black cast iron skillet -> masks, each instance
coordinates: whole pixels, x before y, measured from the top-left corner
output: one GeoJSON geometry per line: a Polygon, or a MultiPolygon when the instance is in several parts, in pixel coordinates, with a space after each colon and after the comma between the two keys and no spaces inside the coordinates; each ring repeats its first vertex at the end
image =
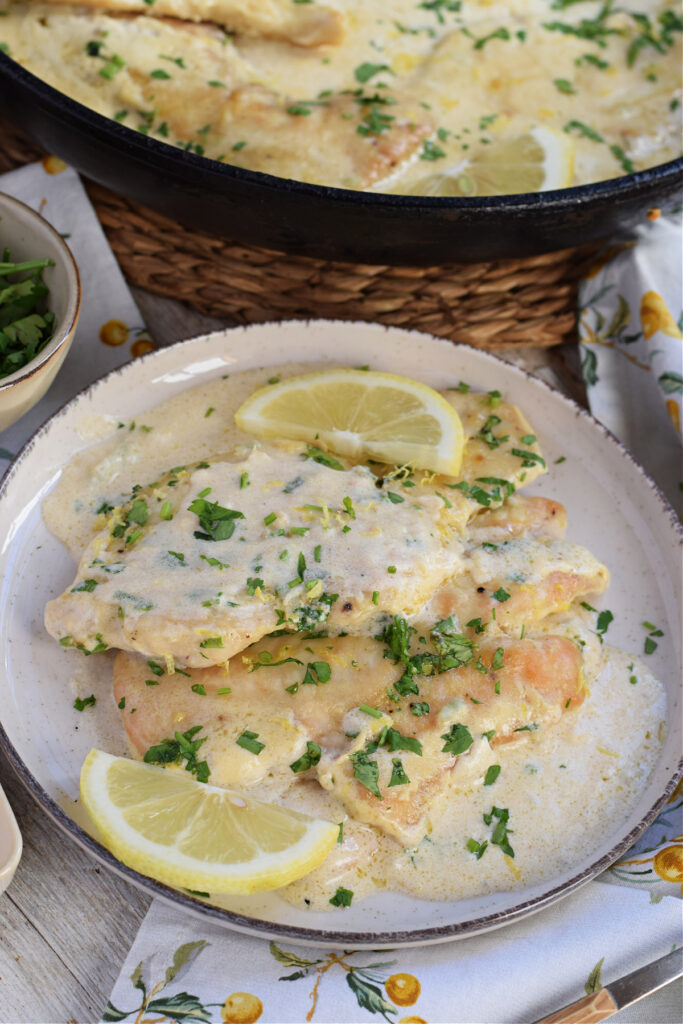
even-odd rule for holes
{"type": "Polygon", "coordinates": [[[103,116],[58,92],[0,52],[0,110],[33,136],[45,149],[59,156],[89,178],[125,196],[149,205],[187,226],[206,230],[236,241],[309,256],[367,264],[430,265],[464,261],[475,262],[537,254],[626,233],[643,221],[650,207],[670,208],[677,201],[683,182],[683,158],[624,177],[563,190],[499,197],[462,199],[374,194],[302,183],[228,165],[191,154],[141,134],[103,116]]]}

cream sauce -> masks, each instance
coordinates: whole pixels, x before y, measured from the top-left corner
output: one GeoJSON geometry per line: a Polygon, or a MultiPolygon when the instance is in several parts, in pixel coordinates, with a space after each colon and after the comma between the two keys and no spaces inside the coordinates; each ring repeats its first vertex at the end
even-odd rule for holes
{"type": "Polygon", "coordinates": [[[63,91],[128,126],[226,162],[299,179],[354,188],[434,194],[489,194],[540,189],[542,181],[518,175],[535,143],[520,151],[496,147],[529,132],[548,147],[546,187],[556,188],[610,178],[675,158],[681,151],[680,10],[667,2],[631,0],[614,8],[594,0],[564,5],[543,0],[472,0],[431,5],[404,0],[366,0],[341,0],[335,5],[346,17],[342,44],[308,48],[254,34],[227,40],[222,30],[139,17],[131,23],[79,8],[9,3],[0,34],[15,59],[63,91]],[[377,161],[362,150],[378,149],[411,124],[420,128],[377,161]],[[104,59],[117,55],[124,63],[106,77],[100,76],[104,59]],[[90,39],[105,43],[101,58],[85,51],[90,39]],[[509,170],[489,165],[495,150],[509,170]],[[359,89],[361,103],[347,93],[359,89]]]}
{"type": "MultiPolygon", "coordinates": [[[[307,777],[292,779],[273,749],[280,742],[287,759],[299,756],[310,733],[288,714],[261,735],[272,748],[266,771],[253,755],[236,747],[232,759],[220,748],[220,728],[204,749],[216,763],[216,776],[237,771],[250,792],[344,824],[344,840],[316,871],[281,891],[282,898],[299,906],[325,910],[338,885],[352,889],[356,899],[381,888],[402,891],[424,899],[460,899],[494,891],[512,890],[553,876],[579,862],[587,849],[597,848],[630,812],[655,765],[665,729],[666,705],[663,687],[634,659],[597,641],[592,613],[573,608],[561,615],[546,615],[553,607],[545,607],[543,619],[532,624],[536,634],[566,637],[581,645],[588,695],[582,705],[564,712],[554,724],[517,735],[516,742],[495,746],[480,736],[460,759],[430,812],[424,837],[406,847],[371,825],[350,819],[339,797],[307,777]],[[512,858],[490,840],[498,819],[484,820],[494,807],[507,809],[512,858]],[[482,785],[487,769],[493,764],[501,764],[501,773],[491,785],[482,785]],[[480,859],[467,842],[488,843],[480,859]]],[[[233,425],[234,410],[254,388],[265,384],[275,371],[271,368],[239,374],[190,389],[123,425],[111,424],[112,437],[76,457],[66,468],[55,491],[43,506],[48,526],[77,556],[102,525],[95,511],[103,501],[114,503],[137,483],[145,485],[171,466],[208,459],[248,440],[233,425]]],[[[482,535],[469,547],[463,534],[473,580],[505,579],[526,573],[522,588],[544,577],[544,552],[551,568],[592,573],[598,563],[582,550],[556,540],[516,539],[495,551],[482,545],[482,535]]],[[[478,440],[469,440],[464,476],[495,475],[521,482],[519,464],[503,446],[492,451],[478,440]]],[[[487,417],[487,396],[447,393],[459,406],[470,437],[487,417]]],[[[514,407],[503,405],[496,410],[518,437],[531,429],[514,407]]],[[[368,727],[355,710],[344,718],[344,728],[368,727]]],[[[310,369],[308,365],[277,368],[282,376],[310,369]]],[[[444,722],[453,720],[453,707],[444,709],[444,722]]],[[[254,725],[265,723],[255,708],[254,725]]]]}

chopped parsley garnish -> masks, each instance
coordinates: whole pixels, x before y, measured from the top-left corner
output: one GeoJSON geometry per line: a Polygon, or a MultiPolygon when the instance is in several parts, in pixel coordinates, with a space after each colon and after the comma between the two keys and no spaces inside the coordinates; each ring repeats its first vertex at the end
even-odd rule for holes
{"type": "Polygon", "coordinates": [[[655,637],[659,638],[664,636],[664,632],[656,626],[650,622],[644,621],[642,624],[645,629],[649,630],[649,635],[645,638],[644,645],[644,653],[648,655],[654,653],[658,646],[655,637]]]}
{"type": "Polygon", "coordinates": [[[509,812],[507,809],[494,806],[488,814],[483,814],[484,824],[491,825],[494,818],[497,819],[491,838],[491,843],[500,847],[503,853],[514,859],[514,852],[509,842],[508,836],[512,833],[508,830],[509,812]]]}
{"type": "Polygon", "coordinates": [[[409,784],[410,780],[407,775],[403,767],[402,761],[398,758],[392,758],[392,772],[388,788],[399,785],[409,784]]]}
{"type": "Polygon", "coordinates": [[[488,839],[480,843],[473,838],[469,838],[467,841],[466,846],[469,852],[475,854],[477,860],[481,859],[488,845],[488,839]]]}
{"type": "Polygon", "coordinates": [[[522,466],[525,468],[530,468],[534,466],[534,464],[538,464],[545,468],[546,464],[545,460],[539,454],[529,451],[513,448],[511,448],[511,454],[523,459],[522,466]]]}
{"type": "Polygon", "coordinates": [[[404,736],[397,730],[392,727],[384,726],[375,739],[369,742],[366,747],[366,752],[370,754],[374,753],[379,747],[384,746],[392,753],[398,750],[404,750],[416,753],[418,756],[422,756],[422,745],[420,741],[413,737],[404,736]]]}
{"type": "Polygon", "coordinates": [[[474,437],[485,442],[489,448],[496,449],[502,443],[509,440],[509,435],[495,437],[492,430],[502,422],[501,418],[492,413],[487,419],[481,429],[474,437]]]}
{"type": "Polygon", "coordinates": [[[9,251],[0,251],[0,378],[8,376],[31,362],[51,339],[55,314],[46,311],[46,299],[49,290],[42,280],[42,270],[55,264],[49,259],[28,260],[21,262],[10,262],[9,251]]]}
{"type": "MultiPolygon", "coordinates": [[[[199,695],[206,696],[206,690],[203,684],[196,683],[191,685],[191,691],[199,695]]],[[[154,685],[159,685],[155,683],[154,685]]]]}
{"type": "Polygon", "coordinates": [[[316,446],[308,445],[305,453],[301,453],[303,458],[311,459],[316,462],[334,470],[343,471],[344,467],[340,462],[329,455],[316,446]]]}
{"type": "Polygon", "coordinates": [[[356,129],[358,133],[366,137],[373,135],[378,137],[382,132],[390,130],[395,120],[394,116],[386,114],[382,109],[380,103],[388,102],[382,97],[375,97],[376,102],[370,105],[366,115],[356,129]]]}
{"type": "Polygon", "coordinates": [[[96,697],[92,694],[84,698],[75,698],[73,705],[74,709],[80,712],[84,711],[88,707],[93,707],[96,703],[96,697]]]}
{"type": "Polygon", "coordinates": [[[417,717],[421,717],[430,713],[430,708],[428,703],[424,702],[412,702],[410,705],[410,709],[411,713],[417,717]]]}
{"type": "Polygon", "coordinates": [[[597,632],[602,635],[607,632],[608,628],[614,617],[610,610],[602,610],[598,616],[596,626],[597,632]]]}
{"type": "MultiPolygon", "coordinates": [[[[560,92],[571,95],[576,93],[576,90],[572,83],[567,79],[561,78],[553,79],[553,83],[560,92]]],[[[526,442],[522,439],[523,443],[534,443],[532,442],[526,442]]]]}
{"type": "Polygon", "coordinates": [[[493,598],[499,602],[502,603],[510,599],[511,595],[501,586],[492,594],[493,598]]]}
{"type": "Polygon", "coordinates": [[[499,39],[505,41],[507,41],[511,38],[509,30],[503,26],[502,26],[489,34],[476,40],[474,45],[474,49],[479,50],[483,49],[489,40],[499,39]]]}
{"type": "Polygon", "coordinates": [[[149,748],[142,759],[147,763],[160,764],[181,763],[186,760],[185,770],[190,772],[201,782],[207,782],[210,772],[206,761],[198,761],[197,754],[206,737],[194,740],[194,736],[204,727],[199,724],[183,733],[176,731],[173,739],[167,738],[149,748]]]}
{"type": "Polygon", "coordinates": [[[503,667],[503,659],[504,651],[502,647],[498,647],[494,652],[494,656],[491,663],[491,669],[495,671],[503,667]]]}
{"type": "Polygon", "coordinates": [[[206,649],[211,648],[223,648],[223,642],[222,637],[218,636],[216,637],[210,637],[200,642],[199,646],[206,649]]]}
{"type": "Polygon", "coordinates": [[[336,907],[347,907],[351,906],[353,895],[353,891],[342,887],[338,887],[334,896],[330,898],[329,903],[336,907]]]}
{"type": "Polygon", "coordinates": [[[383,717],[383,712],[375,708],[370,707],[362,702],[359,706],[359,710],[364,713],[374,718],[378,719],[383,717]]]}
{"type": "Polygon", "coordinates": [[[195,513],[198,517],[201,531],[194,531],[195,538],[210,541],[220,541],[228,539],[233,535],[236,519],[245,518],[242,512],[225,508],[216,502],[210,502],[198,497],[188,506],[188,510],[195,513]]]}
{"type": "Polygon", "coordinates": [[[115,53],[99,71],[99,75],[109,80],[113,79],[116,74],[125,66],[125,61],[118,55],[115,53]]]}
{"type": "Polygon", "coordinates": [[[578,120],[570,120],[564,127],[565,132],[575,131],[582,136],[597,142],[604,142],[603,136],[586,124],[578,120]]]}
{"type": "Polygon", "coordinates": [[[466,627],[473,628],[476,634],[480,634],[484,632],[486,628],[487,624],[483,624],[481,618],[477,618],[471,620],[466,623],[466,627]]]}
{"type": "Polygon", "coordinates": [[[319,763],[321,756],[321,748],[315,743],[311,741],[307,741],[305,753],[294,762],[290,764],[290,769],[296,774],[306,771],[319,763]]]}
{"type": "Polygon", "coordinates": [[[324,661],[315,661],[307,664],[305,674],[301,684],[311,684],[313,685],[324,684],[330,681],[331,675],[330,665],[324,661]]]}
{"type": "Polygon", "coordinates": [[[422,152],[420,154],[420,159],[428,161],[434,161],[445,157],[446,153],[444,150],[431,140],[424,140],[422,152]]]}
{"type": "Polygon", "coordinates": [[[498,764],[494,764],[489,766],[486,772],[484,780],[484,786],[491,786],[497,779],[501,771],[501,766],[498,764]]]}
{"type": "Polygon", "coordinates": [[[236,740],[236,744],[253,754],[259,755],[266,745],[258,740],[259,734],[246,729],[236,740]]]}
{"type": "Polygon", "coordinates": [[[448,733],[442,735],[441,738],[446,741],[441,751],[457,756],[469,749],[473,742],[473,738],[469,729],[466,725],[459,723],[452,724],[448,733]]]}
{"type": "Polygon", "coordinates": [[[386,71],[392,74],[395,74],[387,64],[374,64],[370,62],[364,62],[356,67],[354,71],[354,77],[359,83],[364,84],[370,79],[381,72],[386,71]]]}
{"type": "Polygon", "coordinates": [[[91,579],[85,579],[71,589],[71,593],[82,592],[92,592],[98,584],[98,581],[91,579]]]}
{"type": "Polygon", "coordinates": [[[383,799],[378,787],[379,769],[376,761],[371,760],[366,751],[358,751],[349,755],[351,761],[353,766],[353,774],[355,779],[378,798],[383,799]]]}

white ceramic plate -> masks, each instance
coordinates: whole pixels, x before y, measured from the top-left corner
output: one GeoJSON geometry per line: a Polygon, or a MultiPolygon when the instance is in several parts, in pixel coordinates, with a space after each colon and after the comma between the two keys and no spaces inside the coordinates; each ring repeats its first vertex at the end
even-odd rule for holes
{"type": "Polygon", "coordinates": [[[0,740],[28,788],[56,822],[103,863],[151,893],[226,926],[254,934],[286,937],[291,941],[377,947],[442,941],[511,923],[569,893],[601,871],[637,838],[674,787],[681,744],[680,644],[680,527],[665,500],[623,447],[583,411],[538,380],[485,353],[415,333],[373,325],[321,322],[253,326],[205,336],[154,353],[111,373],[74,399],[40,429],[15,461],[0,491],[0,718],[0,740]],[[78,431],[86,416],[107,414],[125,420],[195,384],[234,370],[287,362],[313,361],[366,365],[418,378],[436,387],[456,385],[462,378],[481,390],[498,389],[527,411],[550,466],[560,455],[567,457],[535,489],[569,505],[569,538],[592,549],[613,571],[608,604],[614,615],[609,640],[628,651],[643,651],[643,618],[660,625],[665,634],[648,663],[668,688],[670,730],[658,766],[636,805],[601,846],[546,882],[518,890],[455,902],[428,902],[393,893],[379,893],[338,914],[313,913],[295,909],[273,894],[233,898],[230,911],[211,907],[141,876],[120,864],[78,825],[78,782],[81,763],[91,746],[127,753],[113,701],[98,703],[98,715],[74,712],[72,676],[78,671],[100,672],[106,688],[107,658],[83,659],[73,652],[58,652],[42,626],[44,602],[62,591],[73,578],[73,561],[42,524],[40,506],[71,454],[87,445],[78,431]]]}

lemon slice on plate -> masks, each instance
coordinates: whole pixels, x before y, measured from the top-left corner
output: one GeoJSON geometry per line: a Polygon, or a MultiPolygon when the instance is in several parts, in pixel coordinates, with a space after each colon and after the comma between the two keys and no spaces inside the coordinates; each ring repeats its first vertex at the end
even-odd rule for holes
{"type": "Polygon", "coordinates": [[[520,135],[497,138],[488,145],[480,147],[472,156],[447,171],[421,178],[409,188],[411,194],[450,197],[492,196],[542,191],[568,187],[572,184],[574,169],[574,143],[566,133],[542,125],[520,135]]]}
{"type": "Polygon", "coordinates": [[[465,437],[459,416],[443,397],[433,389],[416,381],[388,373],[348,369],[339,369],[292,377],[258,390],[240,407],[235,416],[238,428],[261,437],[283,437],[324,445],[335,452],[355,458],[368,458],[399,465],[407,465],[455,476],[460,471],[465,437]]]}
{"type": "Polygon", "coordinates": [[[213,894],[250,893],[275,889],[297,879],[319,866],[338,839],[338,825],[278,806],[258,801],[231,791],[199,782],[180,770],[163,768],[115,756],[94,748],[87,756],[81,772],[81,798],[98,829],[102,843],[124,864],[169,885],[213,894]]]}

